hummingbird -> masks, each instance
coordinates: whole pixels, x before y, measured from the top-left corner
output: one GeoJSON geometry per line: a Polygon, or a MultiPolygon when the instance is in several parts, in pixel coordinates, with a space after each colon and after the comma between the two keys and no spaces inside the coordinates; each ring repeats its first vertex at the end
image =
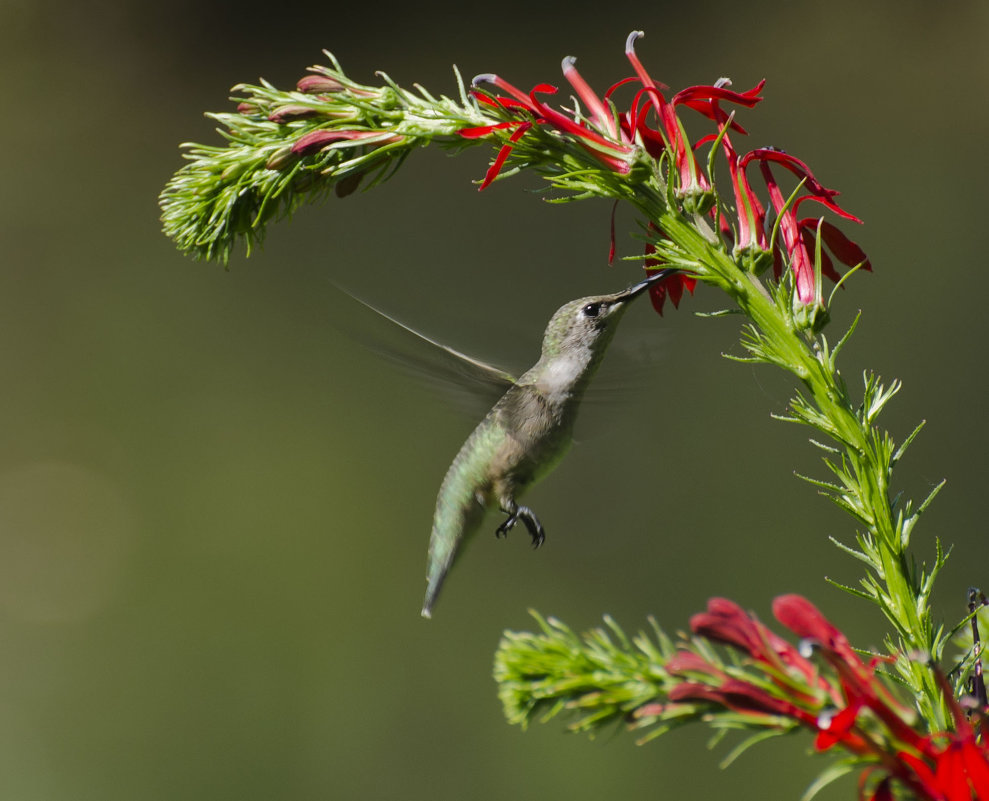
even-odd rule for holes
{"type": "Polygon", "coordinates": [[[525,526],[536,549],[545,541],[545,530],[532,509],[518,502],[527,489],[554,469],[570,448],[578,407],[631,301],[678,270],[667,267],[619,293],[580,298],[563,305],[548,322],[538,362],[517,379],[440,344],[443,349],[509,384],[507,390],[466,440],[448,470],[438,493],[428,551],[427,586],[421,616],[430,618],[434,604],[463,543],[479,529],[488,513],[498,509],[508,517],[495,530],[496,537],[504,537],[520,522],[525,526]]]}

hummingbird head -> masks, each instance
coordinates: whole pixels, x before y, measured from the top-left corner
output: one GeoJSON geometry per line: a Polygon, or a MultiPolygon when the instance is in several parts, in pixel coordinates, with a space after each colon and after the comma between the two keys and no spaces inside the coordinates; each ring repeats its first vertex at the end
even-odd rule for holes
{"type": "Polygon", "coordinates": [[[586,351],[590,354],[604,351],[610,342],[619,321],[633,299],[642,294],[652,285],[679,271],[674,268],[667,268],[652,275],[635,285],[617,293],[580,298],[564,305],[552,317],[545,333],[542,351],[543,359],[572,354],[576,351],[586,351]]]}
{"type": "Polygon", "coordinates": [[[552,317],[545,332],[540,360],[532,372],[536,383],[547,397],[568,396],[586,384],[600,362],[629,303],[650,287],[678,270],[669,267],[654,274],[635,285],[618,293],[580,298],[564,305],[552,317]]]}

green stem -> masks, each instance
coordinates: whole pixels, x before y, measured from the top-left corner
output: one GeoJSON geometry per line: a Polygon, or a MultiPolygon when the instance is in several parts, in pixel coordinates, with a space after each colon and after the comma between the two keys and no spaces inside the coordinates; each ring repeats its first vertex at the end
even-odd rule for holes
{"type": "Polygon", "coordinates": [[[904,662],[898,670],[916,694],[921,713],[933,729],[944,730],[948,718],[940,688],[930,665],[940,654],[922,590],[901,537],[889,493],[890,459],[883,437],[857,409],[837,371],[826,357],[822,341],[796,327],[790,310],[777,303],[754,276],[741,270],[720,246],[707,240],[692,222],[670,207],[642,203],[639,208],[653,219],[674,244],[697,260],[699,276],[729,293],[772,350],[772,362],[795,375],[808,392],[813,405],[828,424],[822,427],[841,447],[852,480],[845,490],[857,517],[864,522],[875,546],[876,558],[870,560],[875,576],[871,578],[882,610],[900,635],[901,643],[890,643],[904,662]],[[916,660],[916,653],[924,654],[925,660],[916,660]]]}

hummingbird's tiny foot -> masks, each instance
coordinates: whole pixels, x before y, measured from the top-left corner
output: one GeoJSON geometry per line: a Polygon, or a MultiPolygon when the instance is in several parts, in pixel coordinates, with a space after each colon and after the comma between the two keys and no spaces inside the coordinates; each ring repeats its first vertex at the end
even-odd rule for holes
{"type": "Polygon", "coordinates": [[[496,538],[502,538],[507,537],[508,532],[514,527],[518,520],[518,512],[514,513],[511,513],[507,519],[496,529],[496,538]]]}
{"type": "Polygon", "coordinates": [[[518,508],[515,516],[523,521],[527,528],[531,537],[533,548],[539,548],[545,540],[545,533],[541,524],[533,511],[529,507],[522,506],[518,508]]]}
{"type": "Polygon", "coordinates": [[[545,532],[534,512],[526,506],[517,506],[513,503],[511,509],[503,509],[509,516],[496,530],[496,537],[505,537],[510,530],[521,520],[525,525],[532,539],[533,549],[541,546],[545,539],[545,532]]]}

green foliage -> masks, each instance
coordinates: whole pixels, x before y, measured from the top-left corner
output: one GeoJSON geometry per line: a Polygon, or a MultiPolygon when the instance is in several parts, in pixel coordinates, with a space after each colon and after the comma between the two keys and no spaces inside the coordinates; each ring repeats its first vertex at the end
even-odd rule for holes
{"type": "Polygon", "coordinates": [[[460,101],[430,95],[424,88],[412,93],[399,87],[383,75],[383,86],[365,86],[349,80],[331,54],[326,53],[333,66],[311,66],[312,75],[300,80],[298,91],[281,91],[263,80],[260,85],[236,85],[238,111],[207,114],[219,123],[225,146],[185,143],[187,164],[174,175],[160,195],[164,231],[180,249],[196,257],[227,262],[236,241],[243,239],[248,251],[263,241],[266,224],[291,213],[302,204],[324,198],[332,189],[341,197],[354,191],[361,182],[368,189],[389,178],[413,149],[435,142],[456,149],[468,145],[455,131],[485,121],[460,84],[460,101]],[[322,142],[311,140],[322,135],[327,138],[322,142]]]}
{"type": "Polygon", "coordinates": [[[532,612],[541,630],[540,634],[506,631],[496,653],[495,674],[506,716],[510,722],[526,727],[531,720],[547,721],[565,709],[579,718],[570,726],[573,730],[591,732],[605,724],[629,719],[634,712],[661,695],[670,678],[663,666],[673,652],[673,645],[661,631],[654,629],[657,642],[653,642],[643,633],[630,640],[612,619],[605,618],[607,629],[596,629],[579,636],[556,618],[546,619],[532,612]]]}
{"type": "MultiPolygon", "coordinates": [[[[722,292],[744,318],[741,361],[767,363],[791,374],[799,383],[784,419],[813,429],[812,444],[823,452],[824,478],[802,476],[855,521],[854,545],[834,543],[864,568],[857,586],[836,585],[876,607],[891,625],[885,644],[892,678],[908,689],[923,731],[945,732],[952,723],[936,670],[949,635],[931,616],[931,593],[947,555],[937,541],[931,564],[918,563],[908,549],[919,520],[944,483],[938,484],[919,505],[891,492],[893,470],[919,432],[921,424],[900,444],[878,424],[882,412],[901,387],[865,371],[860,399],[855,400],[838,367],[838,356],[859,320],[832,347],[823,332],[830,315],[822,293],[824,221],[816,221],[816,231],[797,233],[798,192],[807,191],[833,209],[833,193],[816,182],[802,164],[776,151],[762,151],[764,175],[783,158],[799,180],[786,202],[773,177],[766,179],[776,213],[770,243],[736,253],[733,244],[741,235],[741,211],[725,199],[743,192],[736,183],[729,194],[715,186],[715,150],[724,143],[736,175],[745,166],[727,144],[727,123],[715,101],[705,107],[719,124],[703,175],[689,173],[696,155],[689,145],[672,156],[670,131],[622,128],[614,105],[588,119],[577,107],[563,116],[507,87],[512,99],[460,88],[458,101],[402,89],[383,76],[383,86],[364,86],[349,80],[331,56],[332,67],[313,67],[294,92],[282,92],[264,82],[259,86],[239,85],[238,113],[212,114],[228,143],[224,146],[187,145],[186,163],[161,194],[164,229],[181,249],[196,256],[226,261],[235,242],[260,243],[266,223],[333,189],[340,195],[386,180],[414,149],[434,142],[456,149],[481,141],[500,147],[485,183],[529,169],[540,175],[567,200],[598,197],[625,199],[641,213],[649,247],[647,266],[677,267],[722,292]],[[781,275],[764,283],[759,277],[776,256],[781,275]],[[655,158],[656,138],[646,148],[642,136],[661,136],[667,150],[655,158]]],[[[495,675],[508,720],[524,726],[566,712],[576,718],[571,728],[588,733],[621,721],[646,731],[645,740],[687,723],[704,722],[719,733],[742,728],[753,734],[739,748],[812,722],[826,704],[820,684],[795,685],[795,675],[771,661],[724,655],[701,638],[673,642],[657,628],[630,639],[608,618],[605,628],[578,635],[557,620],[536,616],[539,633],[506,632],[497,651],[495,675]],[[670,699],[673,688],[683,691],[685,670],[670,671],[670,660],[685,652],[702,659],[706,667],[688,680],[693,697],[670,699]],[[707,694],[739,680],[751,695],[746,702],[707,694]],[[799,693],[801,714],[783,714],[789,691],[799,693]],[[745,706],[758,696],[762,708],[745,706]]],[[[856,760],[837,763],[818,785],[852,769],[856,760]]],[[[842,683],[834,683],[830,698],[840,700],[842,683]]],[[[586,103],[588,92],[573,84],[586,103]]]]}
{"type": "Polygon", "coordinates": [[[684,680],[668,671],[666,665],[679,649],[694,649],[714,666],[766,688],[773,682],[762,672],[747,668],[730,653],[723,655],[702,640],[673,642],[651,619],[652,635],[642,632],[630,638],[611,617],[605,617],[605,628],[596,628],[578,635],[556,618],[545,618],[533,611],[539,633],[505,631],[495,655],[494,673],[507,720],[524,728],[534,721],[544,723],[562,713],[572,718],[569,729],[593,735],[600,730],[621,723],[642,733],[638,740],[641,744],[689,723],[706,722],[721,732],[744,730],[756,733],[737,746],[730,759],[755,742],[793,730],[796,724],[782,717],[746,714],[720,708],[714,703],[684,701],[670,704],[667,692],[684,680]]]}

